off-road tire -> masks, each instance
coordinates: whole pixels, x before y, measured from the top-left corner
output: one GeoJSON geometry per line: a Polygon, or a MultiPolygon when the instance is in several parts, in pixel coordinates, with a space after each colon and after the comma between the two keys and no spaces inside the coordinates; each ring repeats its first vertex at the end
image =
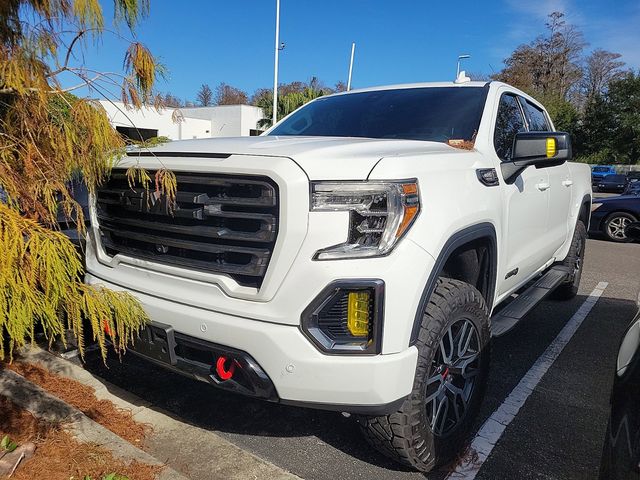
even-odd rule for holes
{"type": "Polygon", "coordinates": [[[571,245],[567,256],[561,265],[572,269],[572,273],[567,281],[559,286],[553,293],[553,297],[560,300],[568,300],[573,298],[577,295],[584,265],[584,254],[586,246],[587,233],[586,228],[583,222],[579,220],[576,225],[571,245]]]}
{"type": "Polygon", "coordinates": [[[418,337],[415,345],[418,349],[418,359],[412,392],[398,411],[389,415],[371,417],[361,416],[358,421],[365,437],[372,446],[390,458],[421,471],[425,472],[450,461],[460,452],[468,438],[471,424],[476,414],[484,393],[489,364],[490,348],[490,327],[489,312],[483,297],[475,287],[461,281],[444,278],[440,278],[424,312],[418,337]],[[434,364],[441,340],[451,327],[462,319],[469,320],[476,329],[480,350],[477,372],[466,410],[459,423],[445,436],[437,436],[433,434],[427,415],[426,395],[427,389],[427,380],[433,376],[434,364]]]}

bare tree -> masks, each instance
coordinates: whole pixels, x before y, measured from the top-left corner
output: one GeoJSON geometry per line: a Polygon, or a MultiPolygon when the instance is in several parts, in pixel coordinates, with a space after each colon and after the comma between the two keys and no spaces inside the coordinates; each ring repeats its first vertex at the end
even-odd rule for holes
{"type": "Polygon", "coordinates": [[[625,73],[623,69],[625,62],[620,59],[622,55],[600,49],[595,49],[587,58],[585,62],[584,77],[582,83],[582,91],[586,102],[591,101],[596,95],[600,95],[605,93],[610,82],[621,79],[625,73]]]}
{"type": "Polygon", "coordinates": [[[183,101],[179,98],[168,92],[166,94],[162,95],[161,96],[163,105],[170,108],[179,108],[183,106],[183,101]]]}
{"type": "Polygon", "coordinates": [[[235,87],[229,85],[223,82],[216,87],[215,102],[216,105],[239,105],[248,103],[248,98],[247,93],[235,87]]]}
{"type": "Polygon", "coordinates": [[[264,99],[268,97],[269,101],[272,101],[272,89],[266,88],[259,88],[253,93],[250,100],[250,104],[255,106],[259,106],[264,103],[264,99]]]}
{"type": "Polygon", "coordinates": [[[490,81],[491,79],[490,75],[480,72],[467,72],[467,76],[473,81],[490,81]]]}
{"type": "Polygon", "coordinates": [[[526,91],[534,91],[541,83],[540,77],[543,69],[540,61],[541,57],[540,53],[531,45],[519,45],[512,53],[509,57],[504,60],[505,68],[492,77],[496,80],[504,82],[526,91]]]}
{"type": "Polygon", "coordinates": [[[335,92],[344,92],[347,90],[347,86],[345,82],[341,81],[339,81],[335,84],[334,88],[335,92]]]}
{"type": "Polygon", "coordinates": [[[571,98],[579,86],[582,76],[581,60],[582,52],[586,44],[582,32],[571,25],[566,24],[563,12],[554,12],[549,15],[549,19],[546,25],[548,31],[547,35],[540,36],[528,45],[520,45],[504,62],[506,67],[493,78],[507,82],[522,89],[545,97],[566,99],[571,98]]]}
{"type": "Polygon", "coordinates": [[[207,84],[203,84],[197,94],[196,98],[199,105],[204,107],[212,105],[213,93],[211,89],[207,84]]]}
{"type": "Polygon", "coordinates": [[[287,95],[291,93],[299,93],[303,92],[308,85],[307,83],[300,81],[294,81],[287,84],[280,84],[278,88],[278,94],[282,96],[287,95]]]}
{"type": "Polygon", "coordinates": [[[538,48],[543,55],[543,61],[544,69],[542,78],[545,84],[541,85],[543,93],[553,96],[566,99],[582,79],[582,69],[580,65],[580,61],[583,49],[587,44],[581,31],[571,25],[566,24],[563,13],[555,11],[549,15],[549,20],[546,24],[549,33],[548,37],[540,39],[538,48]]]}

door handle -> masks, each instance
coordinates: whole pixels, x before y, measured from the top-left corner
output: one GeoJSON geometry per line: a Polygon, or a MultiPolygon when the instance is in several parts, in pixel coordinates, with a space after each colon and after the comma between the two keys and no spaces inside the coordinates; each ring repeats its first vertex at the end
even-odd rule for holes
{"type": "Polygon", "coordinates": [[[573,185],[573,181],[568,179],[566,181],[565,179],[562,183],[563,186],[568,187],[573,185]]]}
{"type": "Polygon", "coordinates": [[[541,191],[544,191],[550,188],[550,184],[545,182],[541,182],[541,183],[536,184],[536,188],[541,191]]]}

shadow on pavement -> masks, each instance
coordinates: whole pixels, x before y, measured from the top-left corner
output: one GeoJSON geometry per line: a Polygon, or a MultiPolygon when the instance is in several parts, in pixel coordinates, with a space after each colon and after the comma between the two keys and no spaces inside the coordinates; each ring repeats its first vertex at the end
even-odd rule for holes
{"type": "MultiPolygon", "coordinates": [[[[162,369],[131,355],[124,355],[122,362],[111,358],[105,367],[98,355],[88,355],[86,368],[100,377],[152,403],[154,407],[165,410],[182,421],[216,432],[242,447],[302,477],[332,480],[357,474],[363,478],[414,478],[422,476],[390,461],[370,448],[361,436],[355,421],[335,412],[328,412],[285,406],[244,397],[218,390],[214,387],[162,369]]],[[[571,371],[574,357],[590,365],[577,369],[581,375],[589,374],[580,381],[593,383],[585,385],[603,417],[593,420],[598,429],[590,433],[589,444],[581,447],[585,454],[580,457],[590,458],[592,464],[599,461],[606,417],[605,413],[620,336],[636,312],[635,302],[606,297],[606,292],[571,341],[579,342],[578,351],[573,353],[567,347],[556,363],[568,363],[571,371]]],[[[569,302],[545,301],[518,327],[505,336],[494,340],[492,348],[492,365],[487,391],[474,429],[478,429],[517,384],[587,297],[579,296],[569,302]]],[[[549,425],[551,435],[559,436],[560,426],[549,425]]],[[[442,471],[427,476],[432,479],[445,477],[442,471]]],[[[526,467],[543,471],[544,465],[526,467]]],[[[499,472],[501,460],[498,456],[495,460],[499,472]]],[[[513,478],[526,478],[512,472],[513,478]]],[[[580,478],[569,474],[561,478],[580,478]]]]}

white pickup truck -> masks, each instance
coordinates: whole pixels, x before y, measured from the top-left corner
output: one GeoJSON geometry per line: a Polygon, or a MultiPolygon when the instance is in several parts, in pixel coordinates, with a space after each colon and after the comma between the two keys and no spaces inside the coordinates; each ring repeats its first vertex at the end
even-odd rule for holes
{"type": "Polygon", "coordinates": [[[509,331],[550,292],[567,299],[577,294],[591,203],[590,167],[567,162],[572,157],[569,135],[556,132],[543,106],[527,95],[503,83],[462,81],[371,88],[319,98],[285,118],[260,137],[207,139],[172,142],[147,150],[130,151],[92,201],[86,282],[133,293],[140,300],[152,322],[131,350],[159,364],[227,390],[287,404],[354,413],[371,445],[397,460],[425,472],[450,459],[462,446],[482,397],[489,367],[490,338],[509,331]],[[177,175],[177,193],[174,204],[156,192],[129,186],[124,169],[134,164],[152,171],[166,167],[177,175]]]}

